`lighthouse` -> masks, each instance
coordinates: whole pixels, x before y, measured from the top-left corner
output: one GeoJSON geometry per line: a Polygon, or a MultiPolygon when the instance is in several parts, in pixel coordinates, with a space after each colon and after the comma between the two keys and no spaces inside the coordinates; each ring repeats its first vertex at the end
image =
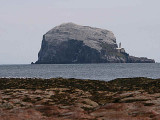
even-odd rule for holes
{"type": "Polygon", "coordinates": [[[121,41],[119,44],[119,48],[121,48],[121,41]]]}
{"type": "Polygon", "coordinates": [[[119,53],[125,53],[125,49],[121,47],[123,46],[122,45],[120,41],[118,48],[116,48],[119,53]]]}

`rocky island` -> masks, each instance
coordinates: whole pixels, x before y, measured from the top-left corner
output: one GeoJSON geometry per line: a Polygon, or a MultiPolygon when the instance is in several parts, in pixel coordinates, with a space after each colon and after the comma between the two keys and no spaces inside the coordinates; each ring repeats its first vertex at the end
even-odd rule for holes
{"type": "Polygon", "coordinates": [[[95,80],[83,80],[71,78],[72,79],[55,78],[49,79],[27,78],[24,79],[20,78],[0,78],[0,120],[160,120],[160,79],[138,78],[126,78],[113,80],[108,82],[95,80]]]}
{"type": "Polygon", "coordinates": [[[144,57],[140,58],[131,56],[127,53],[126,53],[124,48],[123,47],[122,49],[120,45],[119,48],[116,42],[116,38],[112,32],[104,29],[96,28],[87,26],[83,26],[72,23],[66,23],[55,27],[46,33],[43,37],[41,48],[38,55],[38,60],[34,63],[39,64],[60,64],[81,63],[155,63],[155,61],[144,57]]]}

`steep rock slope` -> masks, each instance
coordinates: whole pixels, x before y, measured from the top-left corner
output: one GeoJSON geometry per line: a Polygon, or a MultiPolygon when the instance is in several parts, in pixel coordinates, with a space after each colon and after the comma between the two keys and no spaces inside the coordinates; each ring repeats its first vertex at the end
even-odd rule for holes
{"type": "Polygon", "coordinates": [[[116,49],[118,48],[114,34],[110,31],[98,28],[95,28],[87,26],[83,26],[77,25],[73,23],[65,23],[55,27],[46,33],[43,37],[41,49],[38,55],[38,60],[35,64],[57,64],[78,63],[131,63],[129,62],[138,63],[136,62],[151,63],[155,61],[150,59],[144,58],[130,57],[127,53],[123,52],[120,52],[116,49]]]}

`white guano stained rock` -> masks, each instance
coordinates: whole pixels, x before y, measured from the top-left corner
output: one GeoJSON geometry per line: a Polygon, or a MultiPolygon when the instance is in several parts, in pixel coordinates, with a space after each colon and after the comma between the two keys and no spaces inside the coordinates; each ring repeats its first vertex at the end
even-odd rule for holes
{"type": "Polygon", "coordinates": [[[110,31],[98,28],[95,28],[87,26],[83,26],[72,23],[65,23],[58,26],[57,26],[52,29],[45,34],[45,40],[52,44],[53,44],[53,42],[57,44],[63,42],[61,41],[66,41],[70,39],[79,40],[84,42],[84,44],[99,51],[102,49],[102,48],[99,43],[103,43],[112,44],[116,44],[116,39],[113,33],[110,31]]]}

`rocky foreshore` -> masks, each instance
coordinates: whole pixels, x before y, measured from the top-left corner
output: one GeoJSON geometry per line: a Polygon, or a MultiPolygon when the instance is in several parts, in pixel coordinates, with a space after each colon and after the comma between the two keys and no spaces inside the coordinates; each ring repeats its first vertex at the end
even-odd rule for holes
{"type": "Polygon", "coordinates": [[[0,120],[130,120],[160,120],[160,79],[138,78],[126,78],[113,80],[108,82],[95,80],[83,80],[71,78],[71,79],[56,78],[50,79],[26,78],[27,79],[13,78],[0,78],[0,120]]]}

